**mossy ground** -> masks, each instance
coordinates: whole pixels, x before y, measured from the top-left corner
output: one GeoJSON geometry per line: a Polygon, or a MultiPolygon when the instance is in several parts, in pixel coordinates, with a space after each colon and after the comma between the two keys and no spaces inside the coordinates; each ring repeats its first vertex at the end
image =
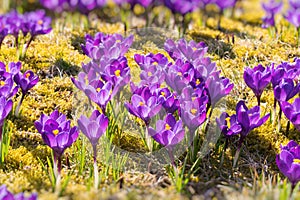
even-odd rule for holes
{"type": "MultiPolygon", "coordinates": [[[[107,177],[103,177],[99,191],[93,191],[90,180],[92,168],[91,153],[88,147],[86,155],[86,165],[80,168],[79,154],[81,145],[85,142],[85,148],[90,146],[80,135],[80,140],[67,151],[63,161],[63,178],[70,172],[70,180],[60,199],[162,199],[166,198],[185,199],[192,197],[196,199],[222,198],[272,199],[278,192],[276,186],[280,180],[279,173],[275,163],[275,156],[279,149],[280,144],[292,139],[300,142],[300,135],[292,126],[290,131],[286,136],[285,131],[286,118],[282,118],[282,128],[279,132],[275,121],[269,121],[261,127],[250,133],[244,144],[239,161],[238,169],[232,169],[232,159],[236,146],[236,141],[232,140],[226,152],[223,167],[219,167],[219,159],[225,139],[221,139],[201,161],[200,169],[191,179],[182,193],[177,193],[170,179],[164,170],[150,170],[146,172],[133,169],[127,170],[119,174],[119,180],[114,180],[110,167],[107,173],[107,177]]],[[[116,9],[110,5],[111,13],[108,8],[102,14],[104,18],[92,20],[91,24],[92,28],[86,28],[85,17],[77,14],[53,19],[53,31],[47,35],[37,37],[29,48],[25,59],[22,60],[23,70],[31,69],[40,76],[40,81],[27,95],[22,105],[20,117],[9,116],[9,120],[13,125],[11,145],[5,164],[0,171],[0,184],[6,184],[11,191],[15,193],[24,191],[31,192],[38,192],[40,199],[58,199],[52,190],[50,181],[40,162],[47,164],[47,157],[51,158],[51,150],[43,142],[33,125],[42,113],[49,114],[56,108],[72,119],[75,104],[72,100],[75,91],[69,76],[75,76],[80,70],[81,64],[89,61],[88,57],[82,54],[80,44],[84,42],[84,35],[88,33],[92,34],[99,31],[106,33],[123,33],[124,25],[120,22],[116,9]]],[[[226,12],[221,24],[222,30],[216,30],[217,20],[215,7],[210,8],[206,27],[201,25],[201,13],[195,13],[191,16],[192,22],[184,37],[198,41],[204,41],[209,47],[208,55],[219,67],[224,75],[229,78],[235,85],[234,89],[225,101],[228,112],[233,112],[238,101],[244,99],[250,107],[256,105],[256,100],[251,90],[247,88],[242,78],[244,66],[268,65],[272,62],[278,64],[284,61],[292,61],[295,57],[300,56],[300,50],[297,45],[297,30],[281,17],[276,18],[277,22],[277,34],[271,34],[265,29],[261,29],[261,19],[263,13],[257,0],[247,0],[239,2],[235,18],[229,18],[230,12],[226,12]]],[[[126,55],[135,83],[139,80],[139,70],[133,58],[134,53],[167,53],[158,45],[162,42],[157,35],[151,35],[143,47],[138,48],[132,47],[126,55]]],[[[0,61],[5,63],[17,61],[16,50],[13,46],[13,38],[7,37],[0,52],[0,61]]],[[[123,132],[121,138],[122,149],[145,149],[136,135],[123,132]]],[[[273,100],[272,89],[268,88],[262,95],[262,109],[265,113],[272,112],[273,100]]],[[[100,169],[105,171],[107,163],[100,157],[100,169]]],[[[166,13],[166,17],[170,17],[170,12],[157,8],[154,13],[166,13]]],[[[142,19],[133,18],[137,27],[141,26],[138,22],[144,23],[142,19]]],[[[136,44],[145,38],[135,37],[136,44]]],[[[20,96],[15,98],[15,102],[19,101],[20,96]]]]}

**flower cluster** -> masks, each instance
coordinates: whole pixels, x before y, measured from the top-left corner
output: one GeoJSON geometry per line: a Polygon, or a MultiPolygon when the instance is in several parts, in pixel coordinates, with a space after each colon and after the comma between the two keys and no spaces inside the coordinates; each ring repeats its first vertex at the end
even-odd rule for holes
{"type": "Polygon", "coordinates": [[[20,193],[15,195],[13,194],[9,191],[8,190],[6,186],[7,185],[3,185],[1,186],[0,187],[0,199],[11,200],[37,200],[37,195],[38,194],[34,193],[28,196],[23,193],[20,193]]]}
{"type": "Polygon", "coordinates": [[[19,49],[19,41],[20,31],[24,37],[24,39],[27,35],[31,35],[29,39],[25,44],[23,50],[22,56],[24,56],[28,47],[29,47],[30,43],[34,40],[36,36],[46,34],[52,30],[51,25],[51,18],[47,17],[44,10],[40,10],[29,12],[22,14],[18,13],[18,12],[14,10],[10,12],[0,16],[0,48],[2,44],[4,39],[8,35],[13,35],[15,38],[15,46],[19,49]]]}
{"type": "Polygon", "coordinates": [[[88,34],[86,37],[86,44],[81,46],[86,55],[90,57],[91,61],[86,64],[82,64],[83,72],[80,72],[78,76],[78,80],[71,78],[76,87],[85,93],[88,98],[99,106],[104,114],[105,112],[107,103],[129,82],[130,78],[130,71],[125,54],[131,45],[133,41],[133,35],[132,35],[125,39],[121,34],[105,35],[102,33],[97,33],[94,38],[88,34]]]}
{"type": "Polygon", "coordinates": [[[165,49],[173,60],[171,62],[162,54],[151,54],[143,55],[137,54],[133,57],[142,70],[140,75],[141,81],[137,86],[131,83],[131,89],[132,93],[131,102],[126,102],[125,106],[131,114],[143,120],[148,129],[148,133],[159,143],[167,148],[171,155],[172,147],[179,143],[183,139],[184,131],[183,126],[187,127],[193,135],[197,129],[209,116],[209,110],[215,108],[218,101],[229,93],[233,89],[233,84],[226,78],[221,76],[215,64],[206,56],[207,48],[203,42],[198,43],[181,39],[176,42],[170,39],[165,42],[165,49]],[[151,121],[157,115],[165,119],[156,121],[156,128],[153,129],[151,121]]]}

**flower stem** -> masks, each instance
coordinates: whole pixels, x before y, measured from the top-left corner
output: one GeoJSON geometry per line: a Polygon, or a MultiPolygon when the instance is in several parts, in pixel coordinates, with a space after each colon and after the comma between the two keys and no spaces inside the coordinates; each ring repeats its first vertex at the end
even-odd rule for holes
{"type": "Polygon", "coordinates": [[[55,177],[55,193],[58,194],[60,193],[60,188],[61,190],[60,186],[61,178],[61,156],[57,155],[54,151],[54,162],[53,169],[55,177]]]}
{"type": "Polygon", "coordinates": [[[274,98],[273,111],[272,118],[272,122],[276,121],[275,120],[276,112],[276,108],[277,102],[276,98],[274,98]]]}
{"type": "Polygon", "coordinates": [[[280,107],[278,119],[278,133],[281,129],[281,121],[282,115],[282,111],[281,107],[280,107]]]}
{"type": "Polygon", "coordinates": [[[18,117],[19,117],[19,113],[21,105],[25,97],[25,95],[23,92],[20,100],[16,108],[15,112],[15,116],[18,117]]]}
{"type": "Polygon", "coordinates": [[[298,32],[298,36],[297,45],[299,49],[300,43],[300,26],[297,28],[298,32]]]}
{"type": "Polygon", "coordinates": [[[223,10],[221,9],[219,13],[219,17],[217,27],[218,30],[221,30],[221,19],[223,14],[223,10]]]}
{"type": "Polygon", "coordinates": [[[256,96],[258,105],[259,106],[260,106],[261,98],[261,96],[260,95],[256,96]]]}
{"type": "Polygon", "coordinates": [[[97,162],[97,149],[96,145],[93,145],[93,158],[94,164],[93,162],[94,174],[94,189],[97,190],[98,190],[99,180],[99,174],[97,162]]]}
{"type": "Polygon", "coordinates": [[[24,46],[22,51],[21,58],[24,58],[28,48],[32,41],[33,41],[34,37],[32,35],[29,40],[24,46]]]}
{"type": "Polygon", "coordinates": [[[290,128],[290,121],[287,122],[287,123],[285,135],[287,136],[290,128]]]}
{"type": "Polygon", "coordinates": [[[222,153],[220,164],[219,168],[221,168],[223,164],[224,160],[225,153],[228,146],[228,138],[226,138],[225,143],[223,148],[222,153]]]}
{"type": "Polygon", "coordinates": [[[233,168],[235,168],[237,164],[238,159],[240,154],[241,149],[244,138],[245,137],[240,136],[242,137],[240,138],[236,153],[234,157],[233,168]]]}

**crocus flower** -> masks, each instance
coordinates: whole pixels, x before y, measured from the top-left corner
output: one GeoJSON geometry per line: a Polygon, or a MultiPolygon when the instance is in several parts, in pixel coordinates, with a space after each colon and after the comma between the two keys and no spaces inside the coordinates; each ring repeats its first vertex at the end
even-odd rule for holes
{"type": "Polygon", "coordinates": [[[101,113],[97,110],[94,110],[89,119],[87,117],[83,115],[79,118],[78,123],[79,128],[82,132],[89,140],[93,147],[95,148],[100,138],[105,132],[108,125],[108,118],[103,114],[99,114],[101,113]]]}
{"type": "Polygon", "coordinates": [[[236,0],[215,0],[215,4],[219,7],[219,9],[223,11],[223,10],[227,8],[234,7],[235,3],[236,5],[236,0]]]}
{"type": "Polygon", "coordinates": [[[166,112],[167,113],[173,113],[180,109],[180,104],[179,100],[175,95],[175,94],[171,92],[168,88],[158,88],[156,91],[156,93],[158,97],[158,102],[162,105],[166,112]]]}
{"type": "Polygon", "coordinates": [[[130,113],[135,116],[138,117],[144,121],[147,126],[150,124],[150,121],[152,117],[159,113],[159,112],[161,108],[161,104],[158,103],[156,95],[155,97],[154,95],[149,98],[144,98],[144,97],[137,94],[133,94],[133,95],[131,98],[131,103],[126,102],[125,105],[125,106],[130,113]]]}
{"type": "Polygon", "coordinates": [[[35,121],[34,124],[39,133],[40,133],[45,144],[50,147],[53,151],[54,158],[53,163],[53,170],[55,175],[56,187],[55,189],[58,193],[60,188],[61,174],[61,158],[65,150],[73,144],[76,140],[78,138],[79,132],[76,126],[72,127],[71,128],[70,121],[71,120],[67,120],[66,115],[63,114],[55,110],[49,116],[42,114],[39,120],[35,121]]]}
{"type": "Polygon", "coordinates": [[[300,180],[300,147],[295,141],[291,140],[285,147],[281,145],[281,149],[280,153],[276,156],[276,163],[279,169],[289,180],[292,184],[293,189],[300,180]]]}
{"type": "Polygon", "coordinates": [[[75,141],[77,138],[79,133],[76,126],[72,127],[70,125],[70,120],[67,120],[66,115],[62,114],[56,110],[53,112],[48,116],[44,114],[42,114],[39,120],[35,121],[34,125],[38,131],[42,136],[43,140],[47,146],[48,145],[52,149],[54,153],[57,157],[61,157],[63,154],[66,148],[70,147],[75,141]]]}
{"type": "Polygon", "coordinates": [[[99,110],[94,110],[89,118],[83,115],[79,118],[78,123],[79,128],[86,137],[88,138],[92,145],[93,149],[94,170],[94,177],[95,175],[94,182],[94,186],[96,190],[98,188],[99,180],[98,172],[97,159],[97,145],[100,138],[105,132],[108,126],[108,119],[104,114],[100,114],[99,110]]]}
{"type": "Polygon", "coordinates": [[[209,76],[205,83],[206,87],[207,88],[211,107],[214,108],[218,101],[222,98],[230,93],[234,86],[233,82],[232,84],[228,78],[220,77],[219,78],[219,73],[221,72],[216,72],[209,76]]]}
{"type": "Polygon", "coordinates": [[[294,102],[292,104],[286,101],[281,102],[280,106],[282,110],[285,115],[294,126],[299,130],[300,130],[300,111],[299,113],[300,107],[300,98],[296,98],[294,102]]]}
{"type": "Polygon", "coordinates": [[[0,199],[5,200],[37,200],[37,195],[38,194],[34,193],[28,196],[24,195],[24,193],[20,193],[15,195],[10,192],[7,188],[6,185],[1,185],[0,188],[0,199]]]}
{"type": "Polygon", "coordinates": [[[3,41],[8,34],[8,29],[5,25],[5,18],[2,16],[0,16],[0,48],[1,48],[3,41]]]}
{"type": "Polygon", "coordinates": [[[299,83],[295,85],[293,80],[291,79],[282,79],[278,85],[274,88],[274,95],[277,101],[281,102],[283,101],[287,101],[294,97],[295,95],[299,93],[300,89],[300,85],[299,83]]]}
{"type": "Polygon", "coordinates": [[[242,129],[241,133],[241,138],[242,140],[254,129],[260,126],[266,122],[270,115],[269,113],[263,117],[261,119],[260,114],[260,107],[258,106],[256,106],[250,109],[249,110],[244,101],[239,101],[236,107],[236,110],[237,120],[242,129]]]}
{"type": "Polygon", "coordinates": [[[176,121],[175,117],[171,114],[168,114],[165,119],[166,120],[158,120],[156,123],[156,130],[151,127],[148,128],[148,132],[151,137],[160,144],[164,146],[167,150],[169,154],[172,165],[175,165],[174,161],[174,157],[172,152],[175,145],[182,141],[185,133],[182,122],[181,120],[176,121]]]}
{"type": "Polygon", "coordinates": [[[206,103],[205,98],[203,98],[197,97],[190,101],[187,101],[181,102],[181,115],[180,115],[184,123],[190,130],[190,132],[194,133],[199,126],[206,120],[206,103]]]}
{"type": "Polygon", "coordinates": [[[221,133],[226,137],[224,138],[228,138],[228,139],[235,135],[239,134],[242,130],[241,125],[240,126],[237,120],[237,116],[235,115],[230,116],[225,112],[223,112],[220,117],[221,118],[217,118],[216,121],[221,131],[221,133]]]}
{"type": "Polygon", "coordinates": [[[57,12],[61,12],[67,8],[69,7],[68,0],[55,0],[57,1],[49,0],[40,0],[40,2],[44,7],[50,9],[48,10],[53,10],[57,12]]]}
{"type": "Polygon", "coordinates": [[[288,10],[287,14],[286,14],[285,18],[298,29],[300,26],[300,8],[296,9],[292,9],[288,10]]]}
{"type": "Polygon", "coordinates": [[[172,39],[168,39],[164,44],[164,48],[168,53],[172,59],[176,61],[176,60],[180,59],[185,62],[185,61],[189,61],[191,64],[195,64],[193,62],[196,60],[203,58],[206,53],[208,49],[204,42],[201,42],[197,43],[193,40],[189,41],[189,42],[184,39],[180,39],[176,44],[172,39]]]}
{"type": "Polygon", "coordinates": [[[39,77],[36,75],[30,70],[28,70],[23,74],[20,72],[14,75],[14,80],[16,84],[20,87],[22,91],[22,95],[20,100],[15,111],[15,115],[18,116],[20,108],[25,96],[29,90],[37,84],[39,80],[39,77]]]}
{"type": "Polygon", "coordinates": [[[258,104],[259,106],[260,104],[260,99],[264,89],[265,89],[270,82],[271,80],[271,72],[269,67],[264,68],[262,65],[258,65],[252,69],[248,67],[245,69],[244,74],[244,80],[248,87],[252,88],[251,89],[254,93],[257,98],[258,104]]]}
{"type": "Polygon", "coordinates": [[[270,0],[270,1],[266,3],[262,3],[262,6],[266,13],[266,17],[263,18],[263,28],[266,28],[270,26],[275,26],[275,14],[277,14],[282,9],[283,3],[281,0],[280,1],[274,0],[270,0]]]}
{"type": "MultiPolygon", "coordinates": [[[[19,87],[18,86],[14,86],[13,76],[14,75],[8,72],[7,71],[6,67],[4,63],[0,62],[0,95],[3,96],[8,99],[15,95],[17,92],[19,87]]],[[[11,63],[10,62],[9,66],[13,66],[15,64],[11,63]]]]}
{"type": "Polygon", "coordinates": [[[7,117],[10,112],[12,108],[13,103],[11,99],[7,100],[4,96],[0,96],[0,144],[2,140],[2,129],[4,122],[5,118],[7,117]]]}
{"type": "Polygon", "coordinates": [[[183,88],[184,88],[193,80],[194,76],[194,69],[192,65],[188,62],[185,62],[180,59],[176,60],[176,63],[170,66],[165,73],[166,83],[174,90],[179,94],[180,94],[183,88]]]}
{"type": "Polygon", "coordinates": [[[289,0],[289,4],[293,9],[297,9],[300,8],[300,2],[297,0],[289,0]]]}
{"type": "Polygon", "coordinates": [[[199,5],[199,0],[168,0],[164,0],[164,5],[169,8],[172,12],[173,14],[178,13],[184,16],[185,15],[188,13],[193,12],[199,5]]]}
{"type": "Polygon", "coordinates": [[[247,135],[254,129],[260,126],[266,122],[270,115],[270,113],[262,117],[260,117],[260,107],[256,106],[250,109],[246,106],[244,101],[239,101],[236,107],[236,119],[241,128],[240,134],[240,138],[236,153],[234,158],[234,162],[233,166],[235,167],[238,159],[242,144],[247,135]]]}

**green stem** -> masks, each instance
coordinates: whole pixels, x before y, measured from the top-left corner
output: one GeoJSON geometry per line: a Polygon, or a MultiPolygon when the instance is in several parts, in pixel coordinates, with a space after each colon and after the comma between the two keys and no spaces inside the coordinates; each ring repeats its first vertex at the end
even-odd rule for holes
{"type": "Polygon", "coordinates": [[[94,188],[97,192],[98,189],[99,181],[99,174],[97,162],[97,149],[96,145],[93,145],[93,160],[94,164],[93,162],[94,174],[94,188]]]}

